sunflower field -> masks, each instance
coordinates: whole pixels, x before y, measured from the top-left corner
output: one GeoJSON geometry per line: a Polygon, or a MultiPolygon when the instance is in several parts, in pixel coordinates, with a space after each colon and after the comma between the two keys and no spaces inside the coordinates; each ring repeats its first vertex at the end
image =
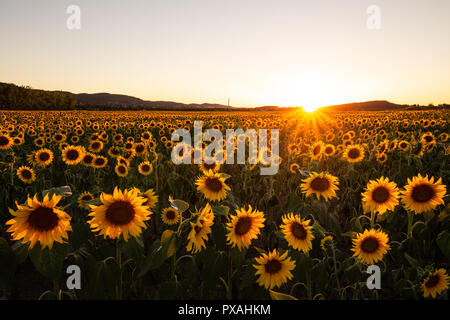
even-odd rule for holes
{"type": "Polygon", "coordinates": [[[297,111],[264,112],[260,111],[145,111],[139,112],[107,111],[0,111],[0,299],[182,299],[310,299],[350,300],[355,299],[448,299],[450,263],[450,209],[448,196],[450,143],[449,112],[445,110],[427,111],[308,113],[297,111]],[[225,133],[226,129],[279,129],[279,171],[274,175],[260,175],[260,168],[267,163],[228,164],[211,161],[199,164],[174,164],[170,155],[177,142],[171,140],[172,131],[183,128],[192,132],[194,121],[202,121],[204,129],[213,128],[225,133]],[[375,289],[367,285],[372,265],[379,267],[380,277],[375,289]]]}

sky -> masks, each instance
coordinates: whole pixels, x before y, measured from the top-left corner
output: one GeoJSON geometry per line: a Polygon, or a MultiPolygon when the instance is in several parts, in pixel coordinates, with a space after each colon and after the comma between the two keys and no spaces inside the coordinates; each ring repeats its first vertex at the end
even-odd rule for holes
{"type": "Polygon", "coordinates": [[[126,94],[149,100],[162,100],[189,103],[212,103],[229,104],[239,107],[251,107],[267,105],[290,106],[320,106],[372,100],[386,100],[402,104],[450,103],[450,0],[444,0],[225,0],[132,0],[126,1],[104,0],[0,0],[0,81],[42,89],[92,93],[103,92],[126,94]],[[68,5],[79,5],[81,29],[69,30],[66,23],[70,15],[66,12],[68,5]],[[380,29],[369,29],[367,22],[373,15],[366,11],[371,4],[380,8],[380,29]]]}

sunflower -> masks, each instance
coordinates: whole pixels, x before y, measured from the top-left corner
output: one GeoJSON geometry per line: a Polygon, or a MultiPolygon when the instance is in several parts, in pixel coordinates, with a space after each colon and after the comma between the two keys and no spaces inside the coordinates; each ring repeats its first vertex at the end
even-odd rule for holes
{"type": "Polygon", "coordinates": [[[232,247],[237,246],[240,251],[243,248],[248,248],[250,244],[252,239],[256,239],[260,233],[260,229],[264,227],[264,222],[265,220],[264,213],[255,209],[254,211],[250,205],[247,211],[244,207],[239,210],[236,210],[236,215],[231,216],[229,220],[226,225],[226,229],[228,230],[227,239],[228,244],[232,244],[232,247]]]}
{"type": "Polygon", "coordinates": [[[26,166],[23,166],[19,167],[16,173],[16,174],[21,181],[25,183],[30,184],[35,181],[36,178],[35,173],[33,169],[26,166]]]}
{"type": "Polygon", "coordinates": [[[197,216],[195,223],[190,221],[191,229],[188,235],[188,243],[186,247],[187,251],[194,253],[201,251],[203,247],[206,247],[206,241],[208,240],[208,236],[211,232],[211,227],[214,222],[214,215],[211,208],[208,202],[205,207],[198,212],[194,213],[194,216],[197,216]]]}
{"type": "Polygon", "coordinates": [[[84,192],[78,197],[77,201],[79,206],[79,208],[85,209],[89,209],[88,205],[85,203],[91,201],[95,198],[94,197],[90,192],[84,192]]]}
{"type": "Polygon", "coordinates": [[[91,141],[88,150],[94,153],[96,153],[100,152],[103,148],[103,142],[99,140],[93,140],[95,141],[91,141]]]}
{"type": "Polygon", "coordinates": [[[362,147],[356,144],[352,144],[347,146],[343,153],[343,158],[347,161],[351,163],[354,163],[362,161],[364,157],[364,151],[362,147]]]}
{"type": "Polygon", "coordinates": [[[388,178],[382,177],[376,180],[370,180],[367,185],[366,189],[362,194],[362,198],[363,206],[367,211],[372,212],[377,212],[382,215],[387,211],[392,211],[398,205],[399,201],[398,202],[399,191],[395,182],[391,182],[388,178]]]}
{"type": "Polygon", "coordinates": [[[336,192],[339,188],[338,187],[339,182],[337,177],[336,177],[324,172],[319,173],[311,172],[310,176],[302,181],[303,182],[300,186],[302,190],[302,193],[306,194],[307,197],[314,193],[319,200],[321,195],[326,201],[336,196],[336,192]]]}
{"type": "Polygon", "coordinates": [[[279,287],[285,283],[289,280],[293,278],[293,274],[291,272],[295,267],[295,261],[292,261],[288,255],[288,251],[286,251],[281,257],[275,249],[267,254],[263,253],[259,258],[255,258],[256,264],[252,265],[257,270],[255,274],[260,276],[259,277],[256,282],[267,289],[271,289],[275,287],[279,287]]]}
{"type": "Polygon", "coordinates": [[[401,140],[398,144],[398,148],[402,150],[403,151],[407,151],[407,150],[409,146],[410,145],[408,141],[404,140],[401,140]]]}
{"type": "Polygon", "coordinates": [[[96,156],[93,161],[93,164],[92,164],[94,168],[101,168],[105,167],[108,162],[108,159],[106,157],[102,156],[96,156]]]}
{"type": "Polygon", "coordinates": [[[37,164],[44,167],[50,164],[53,160],[53,153],[51,150],[44,148],[43,148],[35,152],[35,157],[37,164]]]}
{"type": "Polygon", "coordinates": [[[80,163],[84,156],[85,151],[84,151],[82,147],[78,146],[74,146],[68,145],[62,152],[62,159],[66,164],[71,165],[75,165],[79,163],[80,163]]]}
{"type": "Polygon", "coordinates": [[[8,149],[12,147],[14,143],[13,140],[9,135],[5,134],[0,134],[0,149],[4,150],[8,149]]]}
{"type": "Polygon", "coordinates": [[[318,141],[313,144],[310,149],[310,158],[313,160],[317,160],[321,159],[323,154],[324,148],[324,144],[322,141],[318,141]]]}
{"type": "Polygon", "coordinates": [[[135,189],[122,191],[116,187],[112,194],[101,193],[100,199],[103,204],[101,206],[89,205],[91,212],[89,215],[93,218],[88,221],[93,232],[98,232],[106,238],[107,236],[113,239],[118,238],[122,234],[126,242],[130,236],[137,237],[142,233],[142,229],[146,229],[145,221],[149,220],[152,212],[148,210],[148,207],[143,205],[147,199],[137,195],[139,190],[135,189]]]}
{"type": "Polygon", "coordinates": [[[323,151],[325,156],[330,157],[334,155],[336,151],[335,146],[331,144],[327,144],[327,146],[326,144],[323,151]]]}
{"type": "Polygon", "coordinates": [[[96,156],[93,154],[89,152],[86,152],[83,156],[82,160],[81,161],[82,164],[87,167],[91,167],[96,156]]]}
{"type": "Polygon", "coordinates": [[[213,201],[221,201],[227,197],[227,190],[231,190],[225,183],[225,178],[222,177],[220,173],[215,173],[211,170],[207,171],[209,172],[204,172],[204,176],[199,177],[196,182],[197,190],[203,193],[206,199],[213,201]]]}
{"type": "Polygon", "coordinates": [[[386,153],[380,153],[379,155],[378,153],[376,157],[377,161],[378,162],[382,164],[386,162],[387,161],[387,157],[386,153]]]}
{"type": "Polygon", "coordinates": [[[439,205],[444,203],[443,199],[446,195],[446,186],[442,184],[442,179],[440,178],[434,183],[434,177],[428,178],[427,174],[424,178],[419,173],[418,176],[413,177],[412,180],[407,179],[407,184],[401,192],[400,198],[405,208],[412,211],[417,214],[435,209],[439,205]]]}
{"type": "Polygon", "coordinates": [[[119,163],[115,166],[115,173],[120,177],[126,177],[128,174],[128,167],[126,165],[119,163]]]}
{"type": "Polygon", "coordinates": [[[180,215],[179,211],[174,208],[170,207],[163,209],[161,216],[162,219],[165,224],[172,225],[176,224],[180,219],[180,215]]]}
{"type": "Polygon", "coordinates": [[[220,168],[220,164],[217,163],[212,159],[208,161],[204,161],[200,164],[199,165],[200,170],[203,172],[207,172],[210,170],[212,170],[214,172],[218,172],[220,168]]]}
{"type": "Polygon", "coordinates": [[[430,272],[423,282],[422,287],[423,294],[425,298],[430,296],[430,295],[434,298],[443,291],[449,287],[449,277],[447,274],[445,269],[441,268],[433,272],[430,272]]]}
{"type": "Polygon", "coordinates": [[[281,226],[282,231],[289,245],[295,249],[300,251],[307,252],[313,247],[311,242],[314,237],[311,230],[313,226],[309,226],[310,220],[306,220],[302,221],[299,215],[293,215],[293,212],[287,215],[282,217],[283,224],[281,226]]]}
{"type": "Polygon", "coordinates": [[[155,194],[153,189],[148,189],[142,196],[147,200],[144,204],[144,205],[149,207],[149,209],[151,209],[155,207],[158,201],[158,195],[155,194]]]}
{"type": "Polygon", "coordinates": [[[320,245],[322,250],[326,252],[328,248],[330,248],[333,244],[333,236],[329,235],[321,239],[320,245]]]}
{"type": "Polygon", "coordinates": [[[148,175],[152,173],[153,169],[153,167],[151,163],[147,161],[143,161],[145,162],[140,163],[138,167],[138,170],[140,174],[144,175],[148,175]]]}
{"type": "Polygon", "coordinates": [[[12,233],[13,240],[18,240],[23,239],[23,242],[30,242],[30,250],[39,242],[43,250],[46,246],[51,250],[54,242],[64,243],[68,238],[67,232],[72,230],[70,223],[70,216],[65,212],[58,208],[57,205],[62,196],[54,194],[50,200],[47,193],[42,202],[38,201],[36,194],[33,198],[28,197],[26,202],[23,206],[16,203],[17,211],[10,209],[8,211],[15,217],[5,223],[10,226],[8,232],[12,233]]]}
{"type": "Polygon", "coordinates": [[[289,171],[292,173],[297,173],[298,169],[299,171],[300,165],[296,163],[292,163],[290,166],[289,171]]]}
{"type": "Polygon", "coordinates": [[[362,233],[358,233],[353,241],[353,248],[350,250],[354,251],[353,256],[357,257],[361,262],[367,264],[371,264],[375,263],[383,258],[384,254],[386,254],[390,247],[388,244],[389,238],[387,234],[381,231],[379,231],[374,229],[366,230],[362,233]]]}

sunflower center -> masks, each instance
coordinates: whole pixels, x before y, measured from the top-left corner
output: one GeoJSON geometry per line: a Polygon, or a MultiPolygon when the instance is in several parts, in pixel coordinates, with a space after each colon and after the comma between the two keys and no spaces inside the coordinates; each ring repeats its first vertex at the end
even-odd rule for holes
{"type": "Polygon", "coordinates": [[[275,259],[272,259],[265,264],[265,269],[266,273],[271,274],[275,274],[279,272],[281,270],[282,266],[282,265],[279,260],[275,259]]]}
{"type": "Polygon", "coordinates": [[[79,152],[76,150],[72,149],[68,151],[66,155],[69,160],[76,160],[79,156],[79,152]]]}
{"type": "Polygon", "coordinates": [[[316,146],[313,150],[313,154],[316,155],[320,153],[321,147],[320,146],[316,146]]]}
{"type": "Polygon", "coordinates": [[[302,240],[303,240],[306,238],[307,234],[307,232],[303,225],[297,222],[293,222],[291,225],[291,231],[295,238],[302,240]]]}
{"type": "Polygon", "coordinates": [[[39,158],[40,160],[45,162],[45,161],[49,160],[50,156],[47,152],[43,152],[45,153],[41,153],[39,156],[39,158]]]}
{"type": "Polygon", "coordinates": [[[39,207],[33,211],[30,215],[28,219],[28,223],[35,229],[42,231],[46,231],[53,230],[58,224],[59,217],[54,213],[52,208],[43,207],[39,207]]]}
{"type": "Polygon", "coordinates": [[[316,191],[322,192],[328,190],[329,186],[330,188],[330,183],[327,178],[317,177],[311,182],[311,188],[316,191]]]}
{"type": "Polygon", "coordinates": [[[218,192],[222,190],[222,185],[219,179],[217,178],[207,178],[205,182],[206,187],[210,190],[214,192],[218,192]]]}
{"type": "Polygon", "coordinates": [[[364,239],[361,245],[361,249],[365,252],[367,253],[371,253],[375,252],[378,248],[379,247],[379,243],[377,239],[373,237],[369,237],[365,239],[364,239]]]}
{"type": "Polygon", "coordinates": [[[426,287],[428,288],[432,288],[436,286],[439,282],[439,276],[435,275],[431,275],[433,276],[430,276],[425,284],[426,287]]]}
{"type": "Polygon", "coordinates": [[[118,169],[119,173],[124,174],[126,172],[126,168],[123,166],[119,166],[118,169]]]}
{"type": "Polygon", "coordinates": [[[90,195],[86,195],[82,197],[81,200],[85,201],[89,201],[93,199],[92,198],[90,195]]]}
{"type": "Polygon", "coordinates": [[[32,175],[30,171],[26,169],[24,170],[22,170],[21,175],[23,178],[27,179],[31,179],[32,177],[32,175]]]}
{"type": "Polygon", "coordinates": [[[175,211],[171,210],[169,210],[166,214],[167,219],[172,220],[176,217],[175,211]]]}
{"type": "Polygon", "coordinates": [[[100,147],[100,143],[99,142],[95,142],[92,144],[92,148],[95,149],[101,148],[100,147]]]}
{"type": "Polygon", "coordinates": [[[112,203],[106,211],[105,217],[111,224],[116,225],[125,225],[131,222],[135,216],[135,212],[133,207],[130,203],[122,201],[112,203]]]}
{"type": "Polygon", "coordinates": [[[84,162],[87,163],[91,163],[93,161],[93,157],[90,155],[86,155],[83,159],[84,162]]]}
{"type": "Polygon", "coordinates": [[[142,171],[147,172],[151,169],[150,168],[149,165],[146,164],[142,166],[142,171]]]}
{"type": "Polygon", "coordinates": [[[241,236],[245,234],[250,230],[252,223],[252,219],[249,217],[241,217],[236,224],[235,229],[235,234],[239,236],[241,236]]]}
{"type": "Polygon", "coordinates": [[[354,159],[358,158],[360,155],[360,150],[356,148],[353,148],[349,150],[348,155],[349,158],[354,159]]]}
{"type": "Polygon", "coordinates": [[[385,187],[379,186],[381,187],[377,187],[374,191],[373,189],[372,196],[373,200],[378,203],[382,203],[386,202],[389,198],[390,195],[388,191],[385,187]]]}
{"type": "Polygon", "coordinates": [[[422,184],[417,186],[413,188],[412,194],[411,196],[414,201],[419,202],[426,202],[433,198],[434,194],[434,190],[430,185],[426,184],[422,184]]]}
{"type": "Polygon", "coordinates": [[[433,139],[433,137],[431,136],[425,136],[425,141],[428,143],[432,141],[433,139]]]}
{"type": "Polygon", "coordinates": [[[194,229],[196,234],[198,234],[202,229],[203,228],[199,226],[195,226],[194,229]]]}

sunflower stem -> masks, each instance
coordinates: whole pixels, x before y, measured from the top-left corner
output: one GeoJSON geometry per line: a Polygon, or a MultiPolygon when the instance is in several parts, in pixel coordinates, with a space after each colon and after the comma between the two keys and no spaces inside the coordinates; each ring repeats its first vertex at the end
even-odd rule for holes
{"type": "Polygon", "coordinates": [[[413,214],[410,212],[408,212],[408,226],[407,235],[408,239],[411,239],[412,237],[412,230],[413,214]]]}
{"type": "Polygon", "coordinates": [[[120,300],[122,299],[122,254],[119,245],[120,238],[118,238],[116,244],[116,260],[119,267],[119,282],[117,290],[117,299],[120,300]]]}
{"type": "Polygon", "coordinates": [[[340,288],[340,283],[338,273],[336,258],[335,249],[334,244],[332,247],[333,257],[334,267],[334,271],[336,279],[338,291],[340,291],[341,287],[340,288]]]}

